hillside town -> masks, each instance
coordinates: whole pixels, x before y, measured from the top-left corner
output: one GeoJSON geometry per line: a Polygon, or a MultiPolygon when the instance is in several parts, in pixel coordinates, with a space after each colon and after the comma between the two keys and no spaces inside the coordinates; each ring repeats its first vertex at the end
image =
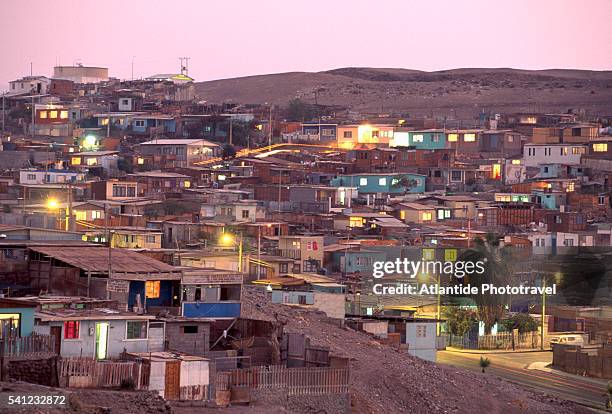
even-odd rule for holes
{"type": "MultiPolygon", "coordinates": [[[[10,81],[2,99],[0,174],[0,369],[2,384],[35,384],[63,392],[94,392],[150,393],[156,405],[141,412],[223,412],[227,407],[284,412],[470,412],[468,397],[456,387],[443,393],[435,384],[458,384],[467,377],[470,393],[492,412],[582,412],[584,406],[603,408],[607,380],[612,380],[612,305],[609,288],[612,269],[612,115],[571,108],[562,113],[480,111],[479,117],[425,116],[393,111],[366,112],[295,97],[285,105],[207,101],[181,59],[180,71],[127,80],[112,77],[112,68],[77,65],[49,68],[50,75],[31,74],[10,81]],[[508,299],[485,299],[480,295],[451,296],[426,287],[458,287],[455,276],[433,271],[410,276],[393,271],[380,278],[374,272],[376,264],[398,260],[455,262],[475,257],[497,263],[489,284],[542,287],[508,299]],[[393,294],[403,285],[415,287],[411,294],[393,294]]],[[[114,403],[98,395],[97,406],[114,403]]]]}

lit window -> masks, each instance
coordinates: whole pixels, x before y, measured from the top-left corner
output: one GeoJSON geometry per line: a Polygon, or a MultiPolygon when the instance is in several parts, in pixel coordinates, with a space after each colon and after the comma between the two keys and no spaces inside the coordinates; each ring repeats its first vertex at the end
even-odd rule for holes
{"type": "Polygon", "coordinates": [[[160,296],[160,281],[146,281],[145,284],[145,288],[146,298],[159,298],[160,296]]]}
{"type": "Polygon", "coordinates": [[[76,220],[81,221],[85,221],[87,220],[86,211],[75,211],[76,220]]]}
{"type": "Polygon", "coordinates": [[[97,158],[88,158],[86,159],[86,163],[88,166],[92,166],[97,165],[97,158]]]}
{"type": "Polygon", "coordinates": [[[476,138],[475,134],[471,133],[467,134],[464,134],[464,142],[475,142],[476,138]]]}
{"type": "Polygon", "coordinates": [[[419,135],[413,135],[413,142],[418,142],[422,143],[423,141],[423,135],[421,134],[417,134],[419,135]]]}
{"type": "Polygon", "coordinates": [[[405,210],[401,210],[400,213],[400,218],[401,220],[405,220],[406,216],[406,212],[405,210]]]}
{"type": "Polygon", "coordinates": [[[367,184],[367,178],[360,178],[359,183],[360,186],[366,186],[367,184]]]}
{"type": "Polygon", "coordinates": [[[186,188],[190,188],[191,186],[191,185],[190,181],[184,181],[184,187],[186,188]]]}
{"type": "Polygon", "coordinates": [[[382,186],[386,186],[387,182],[386,178],[384,176],[383,178],[379,178],[379,185],[382,186]]]}
{"type": "Polygon", "coordinates": [[[71,164],[74,165],[80,165],[81,163],[81,157],[72,157],[71,160],[71,164]]]}
{"type": "Polygon", "coordinates": [[[143,159],[145,158],[140,157],[138,158],[137,159],[137,164],[139,165],[143,165],[145,160],[143,159]]]}
{"type": "Polygon", "coordinates": [[[435,256],[435,249],[423,249],[422,252],[422,259],[425,260],[434,260],[435,256]]]}
{"type": "Polygon", "coordinates": [[[68,111],[63,110],[61,111],[60,112],[60,118],[63,119],[68,119],[68,111]]]}
{"type": "Polygon", "coordinates": [[[126,321],[126,339],[147,339],[147,321],[126,321]]]}
{"type": "Polygon", "coordinates": [[[64,339],[79,339],[79,334],[80,322],[78,321],[65,321],[64,324],[64,339]]]}
{"type": "Polygon", "coordinates": [[[593,144],[593,151],[596,152],[607,152],[608,148],[608,144],[606,143],[600,143],[596,144],[593,144]]]}
{"type": "Polygon", "coordinates": [[[39,116],[42,119],[46,119],[47,117],[47,111],[40,111],[39,116]]]}
{"type": "Polygon", "coordinates": [[[456,261],[457,259],[457,250],[455,249],[445,249],[445,261],[456,261]]]}
{"type": "Polygon", "coordinates": [[[519,165],[521,164],[521,160],[519,159],[513,159],[512,162],[513,165],[519,165]]]}
{"type": "Polygon", "coordinates": [[[54,119],[56,119],[58,115],[58,112],[55,110],[51,110],[53,111],[49,111],[49,118],[54,119]]]}
{"type": "Polygon", "coordinates": [[[574,192],[575,190],[575,183],[573,182],[569,182],[566,189],[566,192],[574,192]]]}
{"type": "Polygon", "coordinates": [[[454,142],[458,141],[458,134],[456,133],[452,133],[448,134],[448,141],[450,142],[454,142]]]}
{"type": "Polygon", "coordinates": [[[363,227],[363,221],[361,217],[350,217],[349,220],[349,226],[352,227],[363,227]]]}
{"type": "Polygon", "coordinates": [[[573,155],[577,155],[584,154],[585,152],[585,148],[583,147],[572,147],[572,153],[573,155]]]}
{"type": "Polygon", "coordinates": [[[425,221],[431,221],[432,219],[432,213],[430,212],[423,212],[422,215],[422,220],[425,221]]]}

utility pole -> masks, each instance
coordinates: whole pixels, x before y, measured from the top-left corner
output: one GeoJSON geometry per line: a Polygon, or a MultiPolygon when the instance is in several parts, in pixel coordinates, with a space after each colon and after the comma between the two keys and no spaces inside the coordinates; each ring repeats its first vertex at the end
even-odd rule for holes
{"type": "Polygon", "coordinates": [[[32,107],[32,113],[31,132],[32,137],[34,140],[35,132],[35,110],[34,95],[32,95],[32,99],[31,103],[32,107]]]}
{"type": "Polygon", "coordinates": [[[229,145],[233,145],[233,120],[230,114],[229,123],[229,145]]]}
{"type": "Polygon", "coordinates": [[[544,348],[545,332],[545,315],[546,299],[546,295],[545,291],[546,287],[546,280],[544,274],[542,274],[542,298],[541,321],[541,344],[540,348],[543,352],[544,348]]]}
{"type": "Polygon", "coordinates": [[[132,56],[131,67],[131,79],[133,82],[134,78],[134,60],[135,56],[132,56]]]}
{"type": "Polygon", "coordinates": [[[271,146],[272,144],[272,128],[273,130],[272,121],[272,112],[273,106],[274,105],[270,104],[269,113],[269,131],[268,142],[268,146],[271,146]]]}
{"type": "Polygon", "coordinates": [[[110,101],[107,105],[107,127],[106,136],[107,138],[110,137],[110,121],[111,123],[110,114],[110,101]]]}
{"type": "Polygon", "coordinates": [[[5,100],[6,92],[3,92],[2,97],[2,137],[4,137],[5,131],[5,100]]]}

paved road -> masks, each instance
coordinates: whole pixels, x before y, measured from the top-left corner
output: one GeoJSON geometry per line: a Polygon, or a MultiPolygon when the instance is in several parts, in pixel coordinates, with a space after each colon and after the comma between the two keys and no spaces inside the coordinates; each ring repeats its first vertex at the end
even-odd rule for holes
{"type": "Polygon", "coordinates": [[[604,394],[607,381],[576,376],[570,376],[557,373],[526,369],[529,365],[535,362],[545,362],[550,363],[552,359],[552,352],[544,352],[509,353],[499,354],[475,354],[447,351],[438,351],[437,356],[437,363],[455,366],[480,372],[479,361],[481,356],[489,358],[492,364],[486,369],[489,374],[493,374],[523,386],[531,388],[588,406],[603,408],[606,398],[604,394]]]}

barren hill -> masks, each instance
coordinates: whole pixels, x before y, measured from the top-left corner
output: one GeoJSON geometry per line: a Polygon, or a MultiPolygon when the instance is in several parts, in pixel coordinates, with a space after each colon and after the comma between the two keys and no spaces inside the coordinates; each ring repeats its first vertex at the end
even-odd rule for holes
{"type": "Polygon", "coordinates": [[[197,91],[200,98],[210,102],[269,103],[283,105],[296,97],[306,102],[340,106],[363,111],[403,112],[412,115],[454,116],[458,117],[473,116],[484,110],[496,112],[538,111],[543,112],[565,112],[569,109],[583,109],[592,114],[612,115],[612,71],[594,71],[555,69],[534,71],[505,68],[489,69],[468,68],[429,72],[405,69],[361,68],[342,68],[321,72],[293,72],[226,79],[197,83],[197,91]]]}

